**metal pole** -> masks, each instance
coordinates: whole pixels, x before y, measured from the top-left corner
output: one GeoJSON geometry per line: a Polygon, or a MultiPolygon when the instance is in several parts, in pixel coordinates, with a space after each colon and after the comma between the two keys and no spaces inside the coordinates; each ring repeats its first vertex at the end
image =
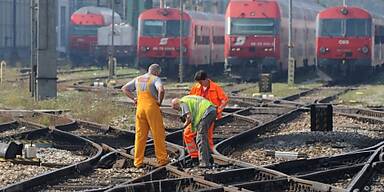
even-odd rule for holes
{"type": "Polygon", "coordinates": [[[13,29],[13,33],[12,52],[12,63],[14,64],[16,63],[17,55],[17,50],[16,46],[17,42],[16,39],[17,41],[17,1],[15,0],[13,0],[13,23],[12,25],[13,29]]]}
{"type": "Polygon", "coordinates": [[[30,66],[31,64],[30,88],[30,92],[32,97],[35,97],[36,89],[36,76],[37,70],[36,72],[37,66],[37,4],[36,0],[31,0],[31,43],[30,47],[31,55],[30,66]]]}
{"type": "Polygon", "coordinates": [[[184,0],[180,0],[180,25],[179,30],[180,34],[179,35],[180,47],[179,54],[180,52],[179,61],[179,82],[182,83],[184,79],[183,76],[184,67],[183,64],[183,53],[184,49],[183,44],[183,23],[184,5],[184,0]]]}
{"type": "Polygon", "coordinates": [[[160,0],[159,4],[160,2],[160,8],[165,8],[165,0],[160,0]]]}
{"type": "Polygon", "coordinates": [[[295,61],[293,57],[293,43],[292,38],[293,36],[292,31],[293,33],[292,24],[292,0],[289,0],[289,22],[288,41],[289,41],[288,44],[289,47],[288,52],[288,84],[293,86],[295,77],[294,78],[295,72],[295,61]]]}
{"type": "Polygon", "coordinates": [[[111,30],[112,28],[111,44],[108,63],[109,69],[109,79],[112,79],[115,75],[115,70],[114,65],[115,67],[114,50],[114,45],[115,21],[115,0],[112,0],[112,25],[111,30]]]}
{"type": "Polygon", "coordinates": [[[343,0],[343,6],[347,6],[346,0],[343,0]]]}

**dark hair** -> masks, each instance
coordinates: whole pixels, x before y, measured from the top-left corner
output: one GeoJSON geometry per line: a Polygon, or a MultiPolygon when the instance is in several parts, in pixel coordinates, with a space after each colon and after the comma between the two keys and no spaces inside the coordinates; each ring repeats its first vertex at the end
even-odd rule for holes
{"type": "Polygon", "coordinates": [[[201,70],[197,72],[196,71],[194,78],[195,81],[204,80],[208,79],[206,78],[208,77],[206,72],[202,70],[201,70]]]}

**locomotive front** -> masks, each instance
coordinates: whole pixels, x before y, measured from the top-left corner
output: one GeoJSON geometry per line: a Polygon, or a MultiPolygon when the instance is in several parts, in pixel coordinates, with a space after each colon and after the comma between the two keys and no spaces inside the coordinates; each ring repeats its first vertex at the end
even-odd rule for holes
{"type": "Polygon", "coordinates": [[[333,8],[328,8],[318,14],[317,23],[317,37],[316,42],[317,64],[319,68],[323,69],[331,75],[338,75],[338,77],[342,71],[343,76],[349,75],[354,71],[358,71],[362,69],[370,68],[372,61],[373,42],[372,23],[372,16],[366,11],[357,7],[331,7],[333,8]]]}

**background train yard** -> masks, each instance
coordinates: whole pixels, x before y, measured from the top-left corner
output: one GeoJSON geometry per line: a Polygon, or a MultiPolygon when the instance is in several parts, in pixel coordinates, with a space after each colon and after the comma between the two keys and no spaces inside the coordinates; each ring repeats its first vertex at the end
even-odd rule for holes
{"type": "Polygon", "coordinates": [[[292,10],[288,0],[71,0],[0,0],[0,173],[0,191],[208,191],[309,192],[384,192],[384,66],[384,1],[378,0],[292,0],[292,10]],[[221,86],[230,98],[221,118],[215,121],[213,158],[215,166],[207,168],[197,167],[187,152],[183,138],[183,124],[177,111],[171,108],[171,98],[188,95],[193,83],[193,73],[201,69],[207,71],[211,79],[221,86]],[[143,167],[134,167],[135,119],[136,105],[121,92],[121,87],[134,78],[147,72],[148,64],[157,63],[164,69],[160,77],[167,91],[161,107],[166,135],[166,147],[171,163],[159,168],[156,162],[154,140],[149,134],[143,167]],[[49,18],[43,17],[54,13],[55,17],[49,18]]]}

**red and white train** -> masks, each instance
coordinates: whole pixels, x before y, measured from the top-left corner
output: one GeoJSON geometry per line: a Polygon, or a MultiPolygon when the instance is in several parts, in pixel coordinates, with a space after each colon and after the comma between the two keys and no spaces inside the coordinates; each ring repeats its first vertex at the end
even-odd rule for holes
{"type": "MultiPolygon", "coordinates": [[[[288,58],[288,0],[231,0],[228,5],[226,13],[225,54],[225,68],[232,76],[239,76],[245,79],[257,79],[261,72],[281,72],[287,70],[288,58]]],[[[293,56],[296,60],[296,67],[301,67],[315,64],[315,40],[316,18],[317,13],[323,8],[313,1],[295,0],[293,8],[293,39],[294,45],[293,56]]]]}
{"type": "MultiPolygon", "coordinates": [[[[98,28],[112,24],[112,10],[108,8],[101,7],[87,6],[88,7],[83,7],[76,11],[71,15],[71,18],[69,51],[72,62],[76,63],[80,63],[87,60],[91,60],[94,49],[97,42],[97,34],[98,28]]],[[[115,13],[115,23],[120,25],[121,21],[119,14],[115,13]]]]}
{"type": "Polygon", "coordinates": [[[370,70],[384,63],[384,18],[374,16],[367,11],[358,7],[341,6],[337,7],[331,7],[324,10],[319,13],[317,19],[317,37],[316,41],[317,63],[319,68],[327,72],[334,77],[344,77],[352,75],[356,72],[360,73],[364,70],[370,70]]]}
{"type": "MultiPolygon", "coordinates": [[[[154,8],[141,13],[139,17],[138,42],[137,53],[140,68],[145,68],[152,63],[157,63],[162,66],[164,74],[170,77],[177,77],[180,51],[180,45],[179,28],[180,10],[172,8],[154,8]]],[[[217,72],[223,72],[224,56],[224,16],[222,15],[191,11],[185,11],[183,15],[183,39],[182,37],[183,49],[184,67],[186,75],[190,75],[192,71],[201,68],[213,70],[217,72]]]]}

